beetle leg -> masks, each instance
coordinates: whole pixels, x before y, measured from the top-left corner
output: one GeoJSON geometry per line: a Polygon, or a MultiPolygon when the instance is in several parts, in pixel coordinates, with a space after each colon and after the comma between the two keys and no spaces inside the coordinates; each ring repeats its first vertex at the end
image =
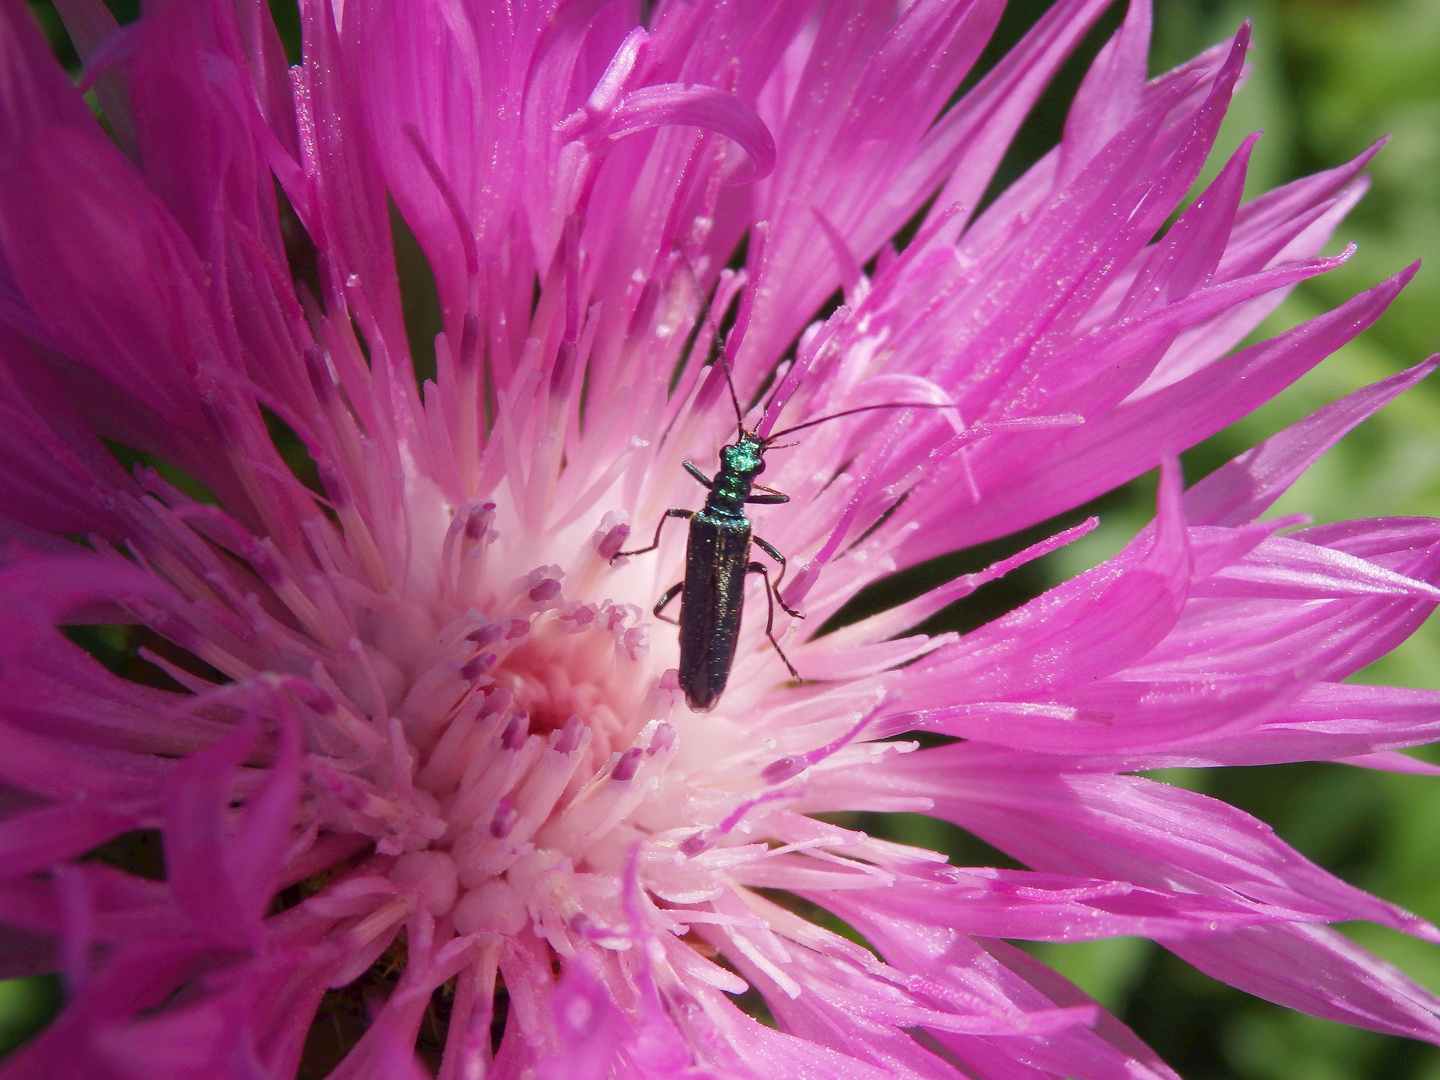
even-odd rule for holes
{"type": "Polygon", "coordinates": [[[745,503],[754,504],[777,505],[789,502],[789,496],[759,483],[752,485],[764,494],[750,495],[745,499],[745,503]]]}
{"type": "Polygon", "coordinates": [[[671,508],[662,516],[656,530],[652,544],[644,548],[618,552],[610,558],[611,565],[618,557],[646,553],[656,549],[659,545],[661,532],[667,519],[672,518],[690,519],[694,515],[694,511],[676,508],[671,508]]]}
{"type": "Polygon", "coordinates": [[[682,465],[691,476],[708,489],[713,487],[713,481],[702,472],[692,463],[687,460],[682,462],[682,465]]]}
{"type": "MultiPolygon", "coordinates": [[[[779,595],[779,588],[787,569],[787,560],[775,547],[756,534],[751,540],[776,562],[780,569],[772,589],[775,599],[786,613],[796,618],[804,618],[804,615],[788,606],[779,595]]],[[[767,575],[767,585],[769,585],[769,580],[767,575]]]]}
{"type": "MultiPolygon", "coordinates": [[[[773,624],[774,606],[776,599],[775,590],[769,579],[767,569],[762,563],[751,561],[746,568],[748,573],[758,573],[764,577],[767,597],[767,618],[766,633],[771,643],[794,679],[799,683],[804,681],[787,657],[773,633],[773,624]]],[[[783,601],[780,606],[784,607],[783,601]]]]}
{"type": "Polygon", "coordinates": [[[684,584],[683,580],[669,588],[661,597],[652,610],[654,616],[668,622],[678,625],[678,620],[661,615],[662,609],[669,604],[682,589],[684,584]]]}

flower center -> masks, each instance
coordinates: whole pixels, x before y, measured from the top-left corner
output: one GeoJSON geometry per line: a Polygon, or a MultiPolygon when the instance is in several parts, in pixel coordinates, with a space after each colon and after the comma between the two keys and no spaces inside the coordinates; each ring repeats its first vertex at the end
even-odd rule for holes
{"type": "MultiPolygon", "coordinates": [[[[675,745],[675,731],[664,719],[674,706],[674,692],[657,689],[646,659],[648,632],[635,605],[566,596],[592,588],[609,566],[592,541],[566,572],[549,564],[514,573],[520,554],[495,540],[493,505],[459,511],[443,543],[429,599],[377,617],[365,646],[337,680],[359,712],[368,712],[369,751],[317,773],[331,825],[374,836],[378,855],[396,857],[389,880],[419,898],[434,916],[450,915],[457,932],[515,933],[542,909],[565,919],[588,917],[565,883],[577,873],[618,874],[640,833],[629,819],[653,792],[675,745]],[[374,734],[388,723],[388,746],[374,734]]],[[[332,720],[342,729],[363,720],[341,706],[332,720]]]]}

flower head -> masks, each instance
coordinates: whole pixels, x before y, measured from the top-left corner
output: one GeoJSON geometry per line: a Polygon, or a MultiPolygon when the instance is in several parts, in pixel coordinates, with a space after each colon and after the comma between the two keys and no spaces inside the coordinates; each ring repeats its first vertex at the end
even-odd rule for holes
{"type": "Polygon", "coordinates": [[[954,98],[1000,16],[998,2],[658,4],[640,24],[627,4],[302,0],[303,61],[289,68],[264,3],[167,0],[119,30],[99,3],[62,4],[109,128],[102,128],[16,2],[0,7],[0,529],[0,777],[17,798],[0,832],[0,915],[69,980],[64,1013],[4,1067],[5,1076],[289,1077],[328,1052],[310,1024],[329,994],[379,970],[363,1036],[331,1053],[336,1078],[419,1076],[418,1039],[443,1076],[1163,1077],[1174,1074],[1083,994],[1006,942],[1145,934],[1231,984],[1321,1016],[1440,1042],[1440,1002],[1325,926],[1364,917],[1437,941],[1435,928],[1322,872],[1240,810],[1133,774],[1156,767],[1334,759],[1398,768],[1392,751],[1436,736],[1436,696],[1342,681],[1416,628],[1440,598],[1440,522],[1391,519],[1306,528],[1258,517],[1327,445],[1429,370],[1426,364],[1337,402],[1184,491],[1171,457],[1260,404],[1375,320],[1410,271],[1277,338],[1233,351],[1290,286],[1342,262],[1317,253],[1363,188],[1363,158],[1242,204],[1248,140],[1180,216],[1241,73],[1248,33],[1147,81],[1148,7],[1137,1],[1083,83],[1060,145],[978,214],[981,197],[1024,114],[1105,4],[1064,0],[962,97],[954,98]],[[1084,524],[890,610],[817,635],[855,592],[900,568],[1040,523],[1160,464],[1157,519],[1117,557],[966,636],[912,632],[939,608],[1087,530],[1084,524]],[[686,564],[680,520],[642,553],[657,523],[704,497],[682,462],[713,480],[721,447],[747,429],[765,446],[764,500],[746,505],[760,540],[686,564]],[[829,813],[926,812],[975,832],[1031,869],[959,868],[937,854],[840,827],[829,813]],[[682,635],[724,652],[723,616],[700,620],[701,604],[745,603],[733,661],[702,674],[650,607],[685,577],[682,635]],[[410,230],[432,272],[441,332],[413,349],[392,234],[410,230]],[[141,829],[164,834],[163,882],[82,856],[141,829]],[[86,626],[129,628],[107,659],[86,626]],[[753,990],[774,1026],[736,1007],[753,990]]]}

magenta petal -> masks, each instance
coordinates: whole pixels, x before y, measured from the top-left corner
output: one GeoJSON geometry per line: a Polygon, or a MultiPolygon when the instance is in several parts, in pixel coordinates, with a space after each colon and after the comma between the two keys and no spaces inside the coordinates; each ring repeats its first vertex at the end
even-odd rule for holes
{"type": "Polygon", "coordinates": [[[229,804],[228,775],[250,752],[258,733],[253,721],[224,741],[180,764],[172,778],[168,795],[166,848],[169,875],[177,901],[200,926],[208,929],[222,942],[236,948],[244,945],[253,929],[253,917],[231,883],[225,861],[225,811],[229,804]]]}
{"type": "Polygon", "coordinates": [[[1338,762],[1363,768],[1414,775],[1433,776],[1440,775],[1440,766],[1436,766],[1404,754],[1392,751],[1380,751],[1371,753],[1348,757],[1338,758],[1338,762]]]}
{"type": "MultiPolygon", "coordinates": [[[[1091,420],[1071,434],[1047,440],[1046,458],[1058,463],[1041,474],[1020,473],[1009,463],[1007,483],[986,504],[965,514],[965,543],[978,542],[1048,517],[1157,464],[1163,453],[1155,449],[1136,457],[1139,448],[1165,446],[1173,453],[1189,447],[1251,409],[1250,395],[1269,397],[1375,320],[1413,273],[1413,268],[1365,293],[1328,315],[1321,316],[1269,342],[1253,346],[1146,398],[1125,405],[1108,416],[1091,420]]],[[[918,559],[932,553],[925,544],[911,543],[918,559]]]]}
{"type": "Polygon", "coordinates": [[[199,429],[203,423],[194,392],[194,355],[223,356],[199,286],[200,267],[193,251],[152,195],[100,134],[56,127],[6,155],[8,164],[0,169],[0,207],[0,244],[27,304],[54,339],[99,378],[115,385],[114,405],[129,397],[167,424],[199,429]],[[120,283],[137,273],[164,283],[168,297],[144,297],[138,303],[120,283]],[[36,202],[36,191],[51,192],[54,204],[36,202]],[[93,247],[96,235],[108,238],[99,250],[93,247]],[[74,302],[86,299],[81,312],[74,302]]]}
{"type": "Polygon", "coordinates": [[[220,1076],[260,1080],[265,1071],[248,1039],[245,1027],[244,994],[234,992],[227,998],[216,997],[197,1007],[172,1009],[163,1015],[96,1033],[95,1052],[117,1075],[129,1077],[163,1075],[181,1080],[208,1080],[220,1076]]]}
{"type": "Polygon", "coordinates": [[[1169,467],[1161,487],[1160,525],[1146,551],[1133,550],[973,633],[917,665],[910,702],[922,701],[924,692],[963,683],[966,695],[979,700],[1020,695],[1029,690],[1096,678],[1110,673],[1143,655],[1169,632],[1183,605],[1190,555],[1179,519],[1178,475],[1169,467]]]}
{"type": "Polygon", "coordinates": [[[1304,691],[1300,679],[1284,676],[1229,678],[1212,676],[1170,680],[1112,679],[1066,689],[1045,701],[983,702],[929,709],[911,716],[911,725],[962,738],[1039,753],[1066,753],[1132,761],[1138,756],[1189,747],[1194,742],[1262,723],[1304,691]]]}
{"type": "MultiPolygon", "coordinates": [[[[48,1027],[5,1061],[6,1076],[25,1080],[47,1080],[52,1077],[82,1075],[112,1068],[112,1054],[102,1047],[105,1036],[115,1031],[132,1011],[158,1009],[196,961],[196,950],[190,941],[177,944],[119,952],[114,960],[86,984],[71,1005],[48,1027]]],[[[195,1044],[189,1042],[172,1050],[168,1043],[150,1041],[147,1068],[163,1075],[174,1060],[185,1061],[195,1044]]]]}
{"type": "MultiPolygon", "coordinates": [[[[1011,139],[1050,78],[1105,6],[1092,0],[1070,0],[1052,6],[1018,44],[967,95],[936,124],[927,140],[926,153],[919,163],[930,168],[926,180],[948,177],[926,224],[933,223],[938,214],[958,204],[965,214],[947,223],[946,231],[951,239],[960,232],[991,179],[1011,139]]],[[[1136,6],[1136,19],[1149,10],[1136,6]]],[[[923,191],[931,184],[916,184],[923,191]]]]}
{"type": "Polygon", "coordinates": [[[1207,974],[1267,999],[1321,1017],[1361,1027],[1433,1041],[1440,1037],[1440,999],[1331,928],[1309,925],[1255,927],[1202,942],[1171,944],[1172,950],[1207,974]]]}
{"type": "Polygon", "coordinates": [[[747,183],[765,176],[774,168],[775,158],[774,140],[760,118],[736,99],[710,87],[686,87],[666,85],[653,85],[640,88],[625,97],[619,104],[607,129],[609,137],[618,138],[657,126],[675,124],[699,127],[729,136],[745,149],[751,163],[731,176],[730,183],[747,183]]]}
{"type": "Polygon", "coordinates": [[[957,982],[956,990],[992,999],[1001,994],[1014,995],[1014,1004],[1028,1010],[1089,1007],[1095,1010],[1093,1021],[1039,1034],[977,1038],[936,1030],[930,1035],[965,1068],[979,1075],[1034,1080],[1056,1074],[1107,1080],[1120,1080],[1124,1077],[1173,1080],[1176,1075],[1114,1018],[1105,1015],[1077,988],[1010,945],[994,940],[971,941],[963,936],[945,932],[921,936],[905,934],[902,928],[861,909],[855,912],[855,925],[888,961],[904,969],[934,972],[957,982]]]}
{"type": "Polygon", "coordinates": [[[1253,728],[1227,732],[1213,741],[1202,737],[1168,753],[1123,758],[1130,768],[1194,766],[1269,764],[1310,760],[1350,760],[1376,753],[1440,740],[1440,691],[1377,687],[1340,683],[1318,683],[1296,701],[1284,706],[1253,728]]]}
{"type": "Polygon", "coordinates": [[[1440,931],[1407,912],[1376,899],[1326,873],[1279,840],[1265,824],[1217,800],[1140,778],[1102,774],[1050,774],[1042,757],[982,748],[977,752],[962,744],[917,754],[886,765],[886,769],[911,790],[935,798],[935,813],[972,831],[1036,869],[1129,881],[1155,888],[1174,888],[1248,900],[1327,921],[1364,918],[1439,941],[1440,931]],[[927,779],[945,768],[966,770],[966,794],[946,793],[927,779]]]}
{"type": "Polygon", "coordinates": [[[1204,936],[1222,927],[1243,927],[1283,920],[1295,913],[1279,911],[1266,912],[1243,901],[1142,888],[1123,881],[1103,881],[1063,875],[981,869],[959,871],[955,883],[907,882],[885,890],[807,893],[811,899],[847,919],[864,913],[891,921],[897,932],[919,935],[950,931],[978,936],[1042,940],[1077,941],[1134,934],[1161,940],[1184,940],[1204,936]]]}
{"type": "Polygon", "coordinates": [[[577,963],[569,966],[552,999],[557,1034],[564,1049],[539,1066],[536,1075],[551,1080],[562,1080],[572,1077],[576,1080],[601,1080],[611,1074],[613,1061],[628,1032],[624,1018],[612,1001],[605,985],[585,969],[585,965],[577,963]]]}
{"type": "Polygon", "coordinates": [[[291,827],[298,784],[299,748],[292,727],[282,727],[274,768],[257,796],[252,797],[235,836],[227,836],[226,810],[230,801],[229,786],[232,771],[252,752],[258,733],[254,722],[238,727],[235,734],[179,764],[170,781],[167,803],[166,851],[169,877],[177,904],[216,941],[235,948],[251,942],[259,929],[259,922],[273,892],[281,855],[291,842],[291,827]]]}
{"type": "Polygon", "coordinates": [[[1185,494],[1187,519],[1198,524],[1239,525],[1257,519],[1301,473],[1342,436],[1399,394],[1430,374],[1440,362],[1440,355],[1326,406],[1212,473],[1185,494]]]}
{"type": "Polygon", "coordinates": [[[137,827],[142,819],[106,805],[59,804],[9,815],[0,826],[0,856],[6,877],[23,878],[61,862],[76,858],[129,829],[137,827]]]}

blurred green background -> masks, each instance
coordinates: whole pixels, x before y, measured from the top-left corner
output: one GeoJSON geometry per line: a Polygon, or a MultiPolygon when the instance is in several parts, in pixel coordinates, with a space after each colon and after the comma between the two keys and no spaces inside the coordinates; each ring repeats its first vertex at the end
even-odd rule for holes
{"type": "MultiPolygon", "coordinates": [[[[1344,161],[1386,133],[1392,140],[1369,169],[1374,188],[1338,231],[1330,252],[1354,241],[1359,251],[1346,266],[1298,288],[1256,336],[1270,336],[1335,305],[1420,257],[1429,262],[1376,326],[1269,405],[1184,456],[1188,482],[1317,407],[1440,350],[1440,0],[1158,0],[1151,70],[1157,74],[1234,32],[1246,17],[1254,24],[1252,71],[1229,113],[1208,179],[1247,132],[1264,130],[1249,172],[1250,195],[1344,161]]],[[[1034,945],[1031,949],[1116,1012],[1188,1080],[1440,1080],[1440,1049],[1316,1020],[1249,998],[1199,974],[1147,940],[1120,939],[1083,945],[1034,945]]],[[[1163,779],[1212,794],[1259,814],[1300,851],[1358,885],[1440,923],[1440,782],[1430,778],[1373,772],[1337,765],[1303,765],[1237,770],[1169,771],[1163,779]]],[[[1433,378],[1363,425],[1315,468],[1278,505],[1276,513],[1307,512],[1318,521],[1393,514],[1440,515],[1440,385],[1433,378]]],[[[1006,581],[951,619],[969,626],[1115,553],[1153,513],[1153,475],[1095,503],[1102,525],[1089,537],[1006,581]]],[[[1068,99],[1093,52],[1123,12],[1108,16],[1028,122],[997,184],[1009,181],[1056,140],[1068,99]]],[[[33,1032],[55,1009],[60,991],[54,979],[0,981],[0,1055],[33,1032]]],[[[1358,681],[1440,687],[1440,619],[1434,619],[1404,646],[1357,677],[1358,681]]],[[[924,818],[906,815],[864,825],[908,842],[949,849],[958,864],[998,861],[978,841],[924,818]]],[[[1352,925],[1345,932],[1440,992],[1440,950],[1368,925],[1352,925]]],[[[1037,0],[1013,2],[989,56],[998,56],[1047,5],[1037,0]]],[[[31,3],[67,60],[72,61],[49,3],[31,3]]],[[[988,552],[970,552],[948,566],[989,562],[988,552]]],[[[135,0],[112,3],[123,22],[134,17],[135,0]]],[[[271,0],[286,27],[295,26],[280,0],[271,0]]]]}

